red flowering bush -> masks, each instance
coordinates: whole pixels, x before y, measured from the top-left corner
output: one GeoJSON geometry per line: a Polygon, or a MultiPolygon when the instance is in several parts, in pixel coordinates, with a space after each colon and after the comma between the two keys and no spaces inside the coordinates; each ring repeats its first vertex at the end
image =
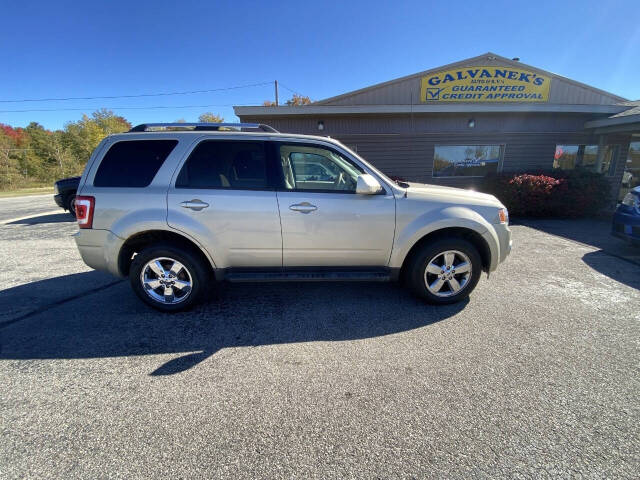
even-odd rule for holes
{"type": "Polygon", "coordinates": [[[531,174],[503,174],[486,177],[484,184],[484,191],[493,194],[505,204],[512,216],[533,217],[579,217],[592,215],[597,213],[607,206],[610,198],[610,184],[603,175],[580,169],[563,171],[559,170],[550,172],[531,174]]]}

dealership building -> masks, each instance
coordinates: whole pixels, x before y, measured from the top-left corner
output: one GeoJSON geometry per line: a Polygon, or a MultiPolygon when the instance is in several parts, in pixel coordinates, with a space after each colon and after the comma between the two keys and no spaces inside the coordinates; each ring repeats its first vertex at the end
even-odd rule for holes
{"type": "Polygon", "coordinates": [[[495,172],[533,172],[558,168],[569,169],[582,166],[604,174],[610,181],[616,195],[624,179],[640,177],[640,158],[629,154],[640,148],[640,104],[610,93],[517,61],[489,53],[301,106],[238,106],[233,109],[242,122],[267,123],[282,132],[325,135],[338,139],[388,175],[410,181],[466,187],[473,187],[487,174],[495,172]]]}

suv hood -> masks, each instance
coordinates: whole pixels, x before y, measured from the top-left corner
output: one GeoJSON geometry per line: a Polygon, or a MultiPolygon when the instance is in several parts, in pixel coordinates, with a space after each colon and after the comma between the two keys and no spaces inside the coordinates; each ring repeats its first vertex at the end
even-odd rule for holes
{"type": "Polygon", "coordinates": [[[405,190],[407,194],[407,198],[414,198],[418,197],[429,198],[439,198],[448,200],[452,202],[458,202],[468,204],[473,204],[490,206],[503,207],[502,203],[493,195],[466,189],[430,184],[423,184],[411,182],[405,190]]]}

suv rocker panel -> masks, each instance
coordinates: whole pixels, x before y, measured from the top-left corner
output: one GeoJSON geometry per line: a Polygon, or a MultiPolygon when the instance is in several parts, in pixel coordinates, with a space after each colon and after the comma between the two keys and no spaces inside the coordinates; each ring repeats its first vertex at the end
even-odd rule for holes
{"type": "Polygon", "coordinates": [[[385,282],[397,279],[399,270],[385,267],[346,267],[334,268],[309,266],[311,267],[287,268],[265,268],[261,269],[241,268],[216,269],[216,279],[234,283],[255,282],[300,281],[309,282],[320,281],[376,281],[385,282]]]}

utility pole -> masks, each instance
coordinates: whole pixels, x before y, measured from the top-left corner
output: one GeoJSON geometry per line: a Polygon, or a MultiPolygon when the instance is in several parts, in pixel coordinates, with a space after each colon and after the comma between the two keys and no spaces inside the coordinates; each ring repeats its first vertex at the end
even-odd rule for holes
{"type": "Polygon", "coordinates": [[[276,80],[274,81],[275,85],[275,106],[277,106],[279,105],[278,88],[278,81],[276,80]]]}

